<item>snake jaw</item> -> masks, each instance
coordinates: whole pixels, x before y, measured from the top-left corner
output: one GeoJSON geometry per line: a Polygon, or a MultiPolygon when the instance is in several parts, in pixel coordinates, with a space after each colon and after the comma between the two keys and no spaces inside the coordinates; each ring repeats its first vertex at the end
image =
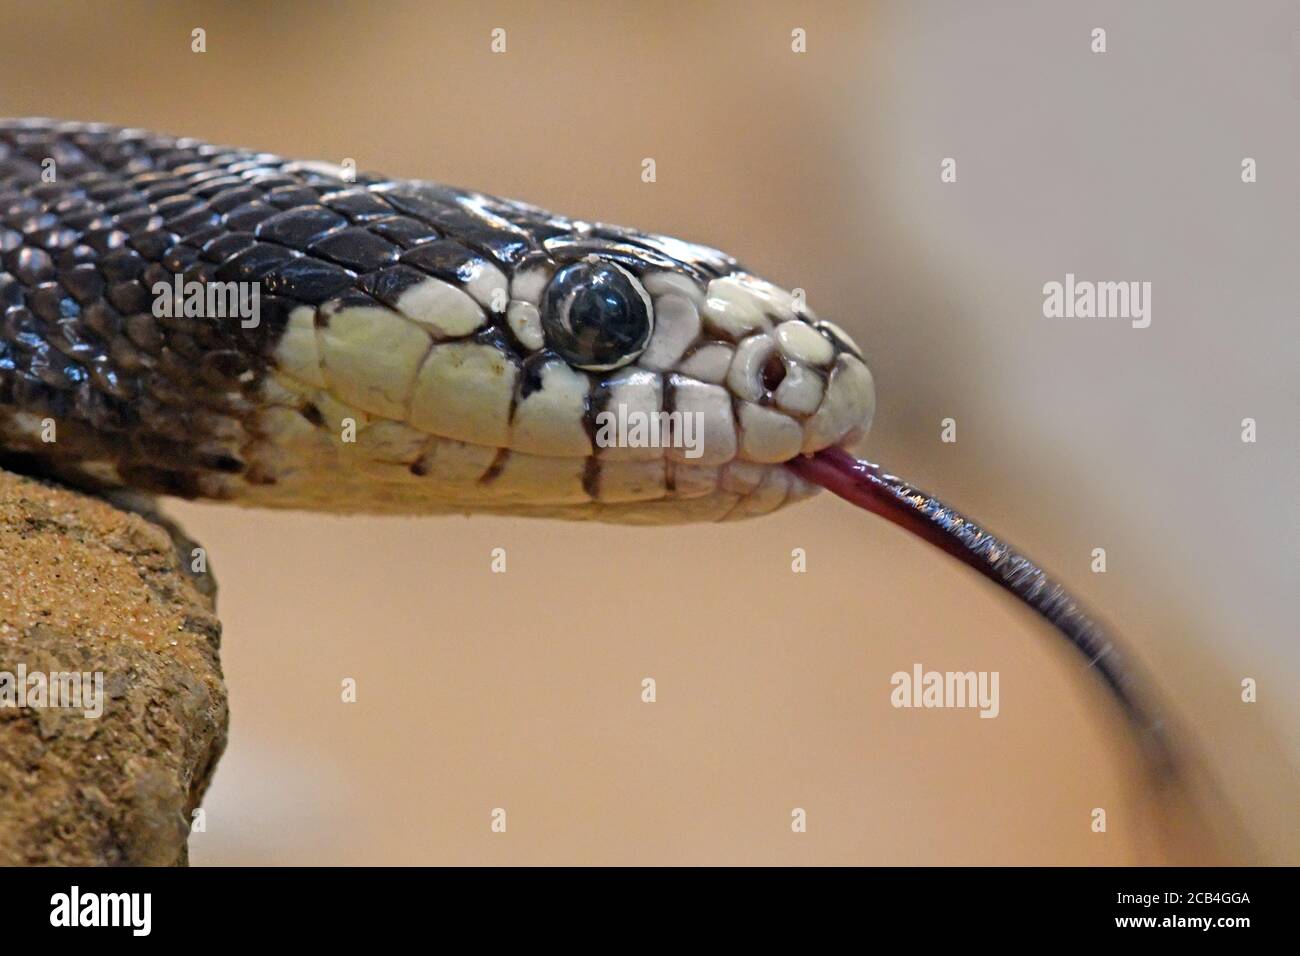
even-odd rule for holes
{"type": "Polygon", "coordinates": [[[715,520],[764,514],[815,493],[815,487],[781,465],[797,455],[851,442],[866,432],[875,402],[870,373],[845,335],[833,338],[810,320],[788,315],[761,319],[737,339],[717,332],[710,315],[737,320],[737,306],[709,303],[703,287],[693,297],[682,283],[663,276],[646,280],[655,289],[656,335],[638,362],[606,373],[574,368],[543,347],[522,357],[504,343],[474,337],[401,343],[412,321],[408,316],[326,307],[324,320],[308,309],[293,315],[277,354],[278,373],[267,381],[257,440],[243,450],[247,460],[271,465],[270,480],[247,485],[246,476],[226,479],[235,499],[251,504],[398,512],[483,511],[641,523],[715,520]],[[671,447],[637,444],[625,423],[663,414],[698,420],[697,443],[671,447]],[[356,445],[339,442],[352,422],[356,445]],[[393,337],[374,340],[389,325],[393,337]],[[410,362],[393,361],[405,349],[410,362]],[[692,340],[683,346],[683,324],[692,340]]]}
{"type": "MultiPolygon", "coordinates": [[[[256,442],[245,449],[245,457],[276,469],[252,489],[231,478],[235,498],[247,503],[410,512],[478,510],[627,522],[673,522],[745,517],[769,512],[815,493],[815,488],[781,465],[796,456],[852,443],[866,433],[874,406],[873,379],[846,333],[794,309],[792,296],[747,274],[732,274],[705,284],[676,271],[644,274],[655,317],[652,339],[635,362],[604,373],[573,367],[540,342],[534,348],[492,334],[491,318],[484,314],[478,335],[421,332],[447,323],[447,292],[402,293],[399,308],[376,312],[369,307],[334,304],[294,312],[276,354],[277,374],[268,381],[256,442]],[[672,427],[698,422],[666,447],[635,441],[635,421],[677,415],[672,427]],[[357,424],[354,448],[339,442],[350,421],[357,424]],[[438,303],[442,311],[421,312],[410,303],[438,303]]],[[[511,283],[512,294],[546,288],[535,265],[536,278],[511,283]]],[[[511,298],[506,312],[533,306],[531,300],[511,298]]]]}

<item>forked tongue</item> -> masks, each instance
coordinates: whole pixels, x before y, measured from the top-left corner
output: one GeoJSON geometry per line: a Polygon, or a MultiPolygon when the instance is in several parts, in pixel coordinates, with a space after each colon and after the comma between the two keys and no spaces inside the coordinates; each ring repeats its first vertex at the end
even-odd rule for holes
{"type": "Polygon", "coordinates": [[[1215,843],[1233,855],[1247,851],[1248,838],[1233,824],[1226,829],[1239,831],[1214,840],[1210,831],[1223,828],[1230,813],[1212,780],[1198,765],[1196,788],[1189,781],[1195,761],[1188,746],[1176,751],[1174,735],[1154,704],[1154,695],[1132,666],[1126,663],[1118,646],[1067,591],[1024,555],[930,494],[835,446],[809,456],[800,456],[786,463],[796,474],[922,538],[971,567],[1016,597],[1059,631],[1110,689],[1136,732],[1145,765],[1161,797],[1159,827],[1166,837],[1177,837],[1181,852],[1204,853],[1215,843]],[[1209,826],[1207,814],[1216,824],[1209,826]]]}

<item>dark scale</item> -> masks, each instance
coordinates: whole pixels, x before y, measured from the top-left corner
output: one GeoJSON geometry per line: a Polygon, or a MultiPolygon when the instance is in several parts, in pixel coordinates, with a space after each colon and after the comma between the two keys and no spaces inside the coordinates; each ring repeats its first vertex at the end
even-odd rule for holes
{"type": "MultiPolygon", "coordinates": [[[[579,224],[530,205],[434,183],[390,180],[362,173],[351,182],[305,164],[262,153],[100,125],[0,119],[0,450],[0,463],[92,485],[77,461],[109,461],[133,485],[176,494],[197,495],[204,472],[239,473],[246,465],[217,440],[226,416],[249,422],[289,313],[300,305],[331,307],[317,313],[317,324],[348,302],[393,305],[403,292],[429,277],[463,285],[490,263],[510,277],[518,265],[542,260],[556,270],[594,254],[638,276],[648,269],[671,268],[703,280],[736,269],[735,262],[716,252],[613,226],[579,224]],[[261,326],[247,330],[233,317],[154,317],[154,284],[177,277],[198,283],[240,281],[259,283],[261,326]],[[45,445],[15,423],[17,412],[57,419],[57,442],[45,445]],[[44,181],[52,159],[54,182],[44,181]]],[[[621,350],[644,347],[648,318],[617,274],[575,270],[566,276],[599,280],[591,291],[565,282],[566,317],[558,350],[598,366],[621,350]]],[[[523,352],[498,315],[484,335],[519,362],[523,352]]]]}
{"type": "Polygon", "coordinates": [[[464,282],[473,278],[487,263],[487,259],[482,255],[451,239],[443,239],[422,244],[402,256],[403,264],[413,266],[423,272],[449,282],[464,282]]]}

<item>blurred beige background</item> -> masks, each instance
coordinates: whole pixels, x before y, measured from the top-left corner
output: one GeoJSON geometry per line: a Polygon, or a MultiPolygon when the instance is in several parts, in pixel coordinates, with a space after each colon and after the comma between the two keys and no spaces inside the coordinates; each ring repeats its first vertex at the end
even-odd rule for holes
{"type": "MultiPolygon", "coordinates": [[[[721,246],[773,281],[807,289],[813,308],[849,329],[868,353],[881,399],[869,454],[961,506],[1042,561],[1117,626],[1201,744],[1267,859],[1297,863],[1297,601],[1300,351],[1295,294],[1300,12],[1288,2],[1168,3],[619,4],[4,4],[2,111],[129,124],[484,189],[582,216],[638,225],[721,246]],[[1041,286],[1065,276],[1153,282],[1153,325],[1044,319],[1041,286]],[[1242,677],[1259,680],[1259,704],[1240,702],[1242,677]],[[1108,573],[1089,572],[1092,548],[1107,548],[1108,573]],[[507,29],[507,54],[488,51],[492,28],[507,29]],[[1258,160],[1259,182],[1240,182],[1242,157],[1258,160]],[[958,182],[939,183],[942,158],[958,160],[958,182]],[[957,443],[939,442],[941,418],[957,419],[957,443]],[[1090,31],[1107,29],[1109,52],[1090,53],[1090,31]],[[1245,416],[1259,421],[1256,445],[1238,437],[1245,416]],[[640,182],[642,158],[656,158],[658,182],[640,182]],[[207,30],[207,53],[189,52],[194,27],[207,30]],[[790,52],[793,28],[807,30],[807,54],[790,52]]],[[[1111,705],[1047,629],[973,575],[870,517],[827,497],[745,525],[644,530],[488,519],[343,519],[179,503],[172,511],[210,550],[219,580],[233,729],[191,856],[196,864],[1128,863],[1158,861],[1142,828],[1131,749],[1111,705]],[[912,666],[1001,672],[1001,716],[890,708],[889,675],[912,666]],[[508,549],[508,573],[488,573],[493,547],[508,549]],[[1108,833],[1089,832],[1091,808],[1108,809],[1108,833]],[[790,573],[791,548],[807,549],[808,573],[790,573]],[[508,810],[508,833],[489,832],[492,808],[508,810]],[[640,703],[642,678],[657,679],[658,702],[640,703]],[[790,832],[793,807],[808,811],[808,833],[790,832]],[[358,703],[339,701],[345,677],[358,681],[358,703]]]]}

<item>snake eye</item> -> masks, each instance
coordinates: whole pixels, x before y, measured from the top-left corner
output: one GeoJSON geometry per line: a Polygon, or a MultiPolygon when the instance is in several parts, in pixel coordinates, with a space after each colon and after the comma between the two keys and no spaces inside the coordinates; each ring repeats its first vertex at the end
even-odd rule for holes
{"type": "Polygon", "coordinates": [[[595,371],[609,370],[627,364],[639,356],[649,342],[653,328],[653,311],[649,297],[634,277],[618,265],[589,259],[566,266],[557,272],[545,291],[542,302],[542,324],[546,339],[551,348],[572,365],[595,371]]]}

